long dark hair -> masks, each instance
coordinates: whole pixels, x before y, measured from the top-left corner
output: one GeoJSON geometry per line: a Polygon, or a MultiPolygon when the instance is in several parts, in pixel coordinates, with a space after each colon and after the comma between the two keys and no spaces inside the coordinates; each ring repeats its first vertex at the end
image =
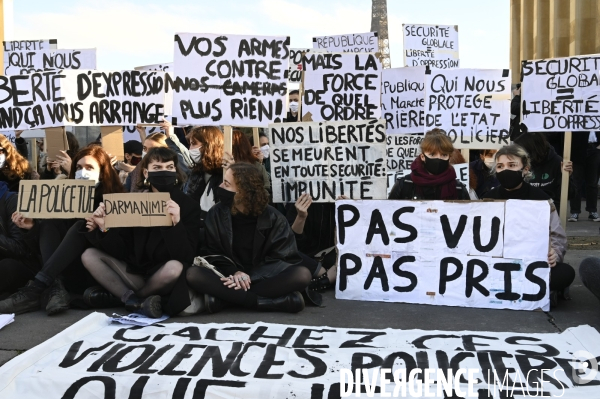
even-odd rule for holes
{"type": "Polygon", "coordinates": [[[102,194],[123,193],[124,189],[120,179],[114,168],[112,167],[110,158],[101,146],[92,144],[78,151],[72,160],[71,170],[69,174],[69,179],[74,179],[77,168],[77,162],[82,158],[86,156],[91,156],[98,162],[100,170],[100,186],[102,190],[102,194]]]}
{"type": "Polygon", "coordinates": [[[254,163],[258,161],[258,158],[253,154],[252,150],[252,146],[248,138],[239,130],[234,130],[232,136],[232,147],[233,157],[236,162],[243,162],[254,163]]]}
{"type": "Polygon", "coordinates": [[[543,163],[547,159],[550,148],[549,144],[544,134],[539,132],[529,132],[523,134],[514,141],[514,142],[522,147],[526,150],[530,157],[532,165],[538,165],[543,163]]]}
{"type": "MultiPolygon", "coordinates": [[[[179,166],[179,161],[177,153],[169,148],[159,147],[154,147],[149,150],[140,163],[140,176],[143,177],[143,170],[148,169],[148,165],[152,162],[158,162],[163,163],[173,161],[177,175],[177,181],[176,186],[180,187],[186,179],[179,166]]],[[[148,188],[148,187],[144,185],[144,180],[140,179],[138,186],[139,189],[144,190],[148,188]]]]}
{"type": "Polygon", "coordinates": [[[202,157],[200,163],[195,166],[194,171],[198,172],[202,171],[213,174],[218,173],[222,173],[222,164],[224,148],[224,135],[218,127],[212,126],[203,126],[193,128],[187,137],[190,142],[192,138],[202,144],[202,157]]]}
{"type": "MultiPolygon", "coordinates": [[[[243,206],[246,215],[255,216],[261,215],[264,211],[269,201],[269,194],[264,187],[263,177],[255,165],[243,162],[237,162],[230,166],[237,189],[234,199],[234,205],[239,204],[243,206]]],[[[233,214],[240,212],[235,206],[231,209],[233,214]]]]}

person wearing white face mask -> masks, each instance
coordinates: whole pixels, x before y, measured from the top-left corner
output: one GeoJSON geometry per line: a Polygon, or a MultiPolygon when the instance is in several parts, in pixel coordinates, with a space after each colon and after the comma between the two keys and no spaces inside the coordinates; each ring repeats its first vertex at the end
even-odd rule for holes
{"type": "Polygon", "coordinates": [[[298,90],[293,90],[288,93],[289,109],[287,116],[284,120],[284,122],[297,122],[298,120],[299,103],[300,99],[299,92],[298,90]]]}
{"type": "Polygon", "coordinates": [[[195,163],[182,189],[184,193],[200,203],[202,221],[210,208],[218,201],[216,196],[217,188],[222,182],[223,178],[222,162],[224,147],[224,136],[220,129],[214,126],[194,127],[187,136],[190,145],[189,154],[195,163]]]}
{"type": "Polygon", "coordinates": [[[497,178],[492,173],[494,165],[494,156],[497,150],[480,150],[480,158],[469,163],[470,170],[475,174],[477,184],[476,185],[475,192],[478,198],[482,198],[488,191],[500,185],[497,178]]]}
{"type": "MultiPolygon", "coordinates": [[[[22,238],[33,252],[40,253],[43,263],[41,271],[24,287],[11,296],[0,302],[0,313],[24,313],[40,309],[41,294],[49,288],[49,300],[45,311],[50,315],[67,310],[70,305],[70,297],[65,286],[76,292],[82,292],[89,286],[94,284],[89,274],[86,273],[81,262],[81,254],[91,245],[80,230],[85,230],[86,219],[52,219],[34,220],[16,212],[12,216],[13,223],[27,232],[22,238]]],[[[100,146],[91,145],[79,151],[74,157],[69,175],[69,179],[85,179],[95,181],[94,210],[102,200],[104,194],[119,193],[124,191],[116,170],[112,167],[110,157],[100,146]]]]}

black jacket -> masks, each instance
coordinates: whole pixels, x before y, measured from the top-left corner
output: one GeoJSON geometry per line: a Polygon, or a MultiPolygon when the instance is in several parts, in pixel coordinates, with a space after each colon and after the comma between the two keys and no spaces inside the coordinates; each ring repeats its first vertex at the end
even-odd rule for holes
{"type": "Polygon", "coordinates": [[[170,193],[171,197],[180,207],[180,221],[177,225],[170,227],[148,227],[114,228],[102,233],[97,229],[91,232],[82,231],[87,237],[91,244],[110,255],[127,263],[127,272],[140,275],[148,278],[167,262],[175,259],[184,265],[184,269],[171,294],[170,299],[165,309],[168,314],[176,315],[186,308],[190,303],[185,276],[187,267],[193,263],[200,234],[200,213],[199,204],[177,189],[170,193]]]}
{"type": "MultiPolygon", "coordinates": [[[[249,274],[253,282],[276,275],[290,266],[301,264],[301,259],[297,250],[294,234],[283,215],[272,207],[268,206],[258,218],[254,238],[252,259],[253,267],[249,274]]],[[[241,261],[234,255],[232,244],[233,237],[232,224],[232,217],[230,208],[220,202],[210,209],[205,220],[205,245],[202,253],[209,255],[223,255],[233,260],[237,266],[219,267],[224,275],[231,275],[238,271],[244,271],[241,261]]]]}
{"type": "Polygon", "coordinates": [[[40,268],[40,262],[36,255],[30,251],[23,239],[24,232],[17,226],[13,223],[11,218],[13,213],[17,210],[18,195],[14,193],[8,192],[0,197],[0,259],[10,258],[22,260],[32,272],[37,272],[40,268]]]}
{"type": "Polygon", "coordinates": [[[544,162],[537,164],[532,164],[531,173],[532,171],[532,176],[528,183],[533,187],[538,187],[551,197],[559,210],[559,205],[561,189],[562,169],[561,165],[562,159],[556,152],[552,146],[549,146],[548,154],[544,162]]]}
{"type": "MultiPolygon", "coordinates": [[[[587,157],[587,153],[589,138],[589,132],[572,132],[572,145],[571,149],[570,160],[575,164],[584,164],[585,160],[587,157]]],[[[596,145],[600,145],[600,132],[595,132],[596,137],[597,141],[596,145]]]]}
{"type": "MultiPolygon", "coordinates": [[[[414,199],[423,200],[439,200],[441,192],[436,187],[424,188],[424,195],[419,195],[415,188],[415,184],[411,179],[412,172],[411,174],[397,179],[395,184],[389,194],[388,199],[393,200],[410,200],[414,199]]],[[[469,192],[465,185],[456,179],[456,186],[457,196],[456,200],[470,200],[469,192]]]]}
{"type": "MultiPolygon", "coordinates": [[[[302,234],[298,234],[294,233],[297,245],[299,251],[312,257],[319,252],[335,245],[335,203],[313,203],[308,210],[308,216],[307,216],[302,234]]],[[[297,211],[294,203],[291,203],[286,206],[287,211],[286,218],[291,226],[297,217],[297,211]]]]}
{"type": "Polygon", "coordinates": [[[494,188],[499,186],[500,184],[495,175],[491,175],[489,170],[481,159],[477,159],[474,161],[470,162],[469,167],[474,172],[476,179],[476,187],[475,191],[478,197],[479,198],[483,198],[486,193],[490,190],[494,188]]]}

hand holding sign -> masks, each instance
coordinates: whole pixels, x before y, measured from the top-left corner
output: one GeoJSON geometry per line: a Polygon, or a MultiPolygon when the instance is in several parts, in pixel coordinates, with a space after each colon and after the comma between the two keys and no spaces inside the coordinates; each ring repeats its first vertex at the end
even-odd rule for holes
{"type": "Polygon", "coordinates": [[[105,210],[105,206],[103,202],[101,202],[91,218],[96,225],[100,230],[104,232],[105,230],[105,221],[104,219],[106,215],[105,210]]]}
{"type": "Polygon", "coordinates": [[[555,251],[552,247],[549,248],[548,259],[548,263],[550,267],[555,267],[558,260],[558,257],[555,251]]]}
{"type": "Polygon", "coordinates": [[[223,155],[223,168],[228,169],[231,165],[235,163],[235,161],[233,157],[230,152],[225,151],[223,155]]]}
{"type": "Polygon", "coordinates": [[[173,222],[173,226],[177,225],[179,223],[180,219],[180,208],[178,204],[174,201],[170,200],[166,202],[167,208],[167,212],[171,217],[173,222]]]}
{"type": "Polygon", "coordinates": [[[86,227],[88,232],[90,232],[96,229],[98,226],[95,222],[93,217],[89,217],[91,218],[86,218],[86,227]]]}
{"type": "Polygon", "coordinates": [[[295,205],[297,212],[298,216],[301,218],[306,219],[308,215],[308,209],[312,203],[312,198],[309,194],[305,193],[304,193],[296,200],[295,205]]]}
{"type": "Polygon", "coordinates": [[[19,227],[19,228],[28,230],[32,229],[35,223],[34,219],[25,217],[19,212],[14,212],[12,215],[12,222],[19,227]]]}
{"type": "Polygon", "coordinates": [[[255,146],[252,147],[252,152],[259,160],[262,163],[264,159],[264,156],[259,147],[255,146]]]}
{"type": "Polygon", "coordinates": [[[172,125],[169,121],[165,119],[160,124],[161,129],[164,130],[165,134],[167,137],[171,137],[174,133],[174,129],[172,125]]]}
{"type": "Polygon", "coordinates": [[[23,130],[15,130],[15,136],[16,138],[20,138],[21,134],[25,131],[23,130]]]}
{"type": "Polygon", "coordinates": [[[59,165],[62,170],[63,171],[67,174],[69,174],[71,169],[72,161],[70,156],[63,150],[59,152],[63,155],[57,155],[57,160],[55,164],[59,165]]]}

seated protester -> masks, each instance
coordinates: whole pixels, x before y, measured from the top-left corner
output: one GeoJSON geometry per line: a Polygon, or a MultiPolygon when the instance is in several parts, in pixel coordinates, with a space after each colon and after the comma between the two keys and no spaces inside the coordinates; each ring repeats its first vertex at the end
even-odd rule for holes
{"type": "Polygon", "coordinates": [[[61,151],[62,156],[57,156],[57,160],[49,161],[46,158],[46,164],[44,167],[40,178],[48,180],[57,178],[60,175],[68,175],[71,169],[72,159],[79,151],[79,144],[77,139],[72,132],[66,132],[67,140],[69,149],[65,151],[61,151]]]}
{"type": "MultiPolygon", "coordinates": [[[[143,146],[142,153],[142,159],[151,148],[167,148],[167,136],[160,132],[149,134],[142,142],[143,146]]],[[[140,192],[144,190],[140,187],[140,183],[143,179],[141,161],[129,174],[126,179],[124,186],[126,192],[140,192]]]]}
{"type": "Polygon", "coordinates": [[[499,186],[499,182],[493,173],[494,155],[497,150],[480,150],[479,158],[469,164],[470,169],[475,177],[476,183],[475,192],[478,198],[482,198],[488,191],[499,186]]]}
{"type": "Polygon", "coordinates": [[[218,201],[217,196],[217,188],[222,183],[223,177],[223,168],[222,168],[224,145],[224,135],[218,127],[214,126],[194,127],[188,135],[190,146],[189,152],[195,164],[194,165],[183,187],[183,192],[200,204],[202,220],[210,208],[218,201]]]}
{"type": "MultiPolygon", "coordinates": [[[[230,162],[244,162],[253,164],[262,175],[264,188],[270,191],[271,187],[270,178],[264,166],[259,159],[254,153],[252,146],[249,140],[243,132],[239,130],[233,130],[232,145],[232,159],[229,159],[230,162]]],[[[228,154],[225,154],[224,158],[226,159],[228,154]]]]}
{"type": "Polygon", "coordinates": [[[22,238],[23,233],[16,224],[12,223],[12,215],[17,211],[17,194],[9,191],[6,182],[0,182],[0,277],[0,299],[15,292],[35,276],[40,267],[40,261],[29,249],[22,238]]]}
{"type": "MultiPolygon", "coordinates": [[[[46,312],[50,315],[64,311],[69,308],[70,297],[59,277],[66,277],[74,284],[70,284],[71,290],[84,292],[89,276],[81,266],[80,257],[89,244],[79,230],[85,226],[85,219],[51,219],[37,220],[26,218],[19,213],[15,213],[12,221],[22,229],[29,231],[22,237],[33,252],[40,253],[43,262],[42,268],[28,284],[13,295],[0,303],[0,313],[24,313],[40,309],[41,293],[51,286],[46,312]]],[[[111,165],[109,156],[100,146],[91,145],[79,151],[73,160],[69,178],[91,180],[95,181],[94,206],[97,207],[105,194],[124,192],[116,171],[111,165]]]]}
{"type": "MultiPolygon", "coordinates": [[[[469,192],[469,196],[471,200],[477,200],[479,199],[476,194],[475,189],[477,185],[477,179],[472,169],[469,167],[469,186],[468,188],[469,192]]],[[[467,163],[462,154],[460,150],[456,149],[452,153],[449,160],[450,165],[455,166],[453,165],[465,164],[467,163]]]]}
{"type": "Polygon", "coordinates": [[[288,94],[289,110],[286,117],[283,122],[293,123],[291,122],[298,122],[299,101],[300,99],[299,94],[299,90],[291,90],[288,94]]]}
{"type": "Polygon", "coordinates": [[[491,190],[486,194],[485,198],[505,200],[509,199],[528,200],[542,200],[549,201],[551,205],[550,228],[550,248],[548,256],[548,262],[551,269],[550,275],[551,305],[556,306],[559,294],[565,298],[564,290],[574,281],[575,271],[570,265],[563,263],[567,245],[566,234],[560,223],[559,217],[549,196],[542,190],[527,183],[531,169],[529,156],[523,148],[515,144],[501,148],[495,155],[495,173],[500,183],[499,187],[491,190]]]}
{"type": "Polygon", "coordinates": [[[124,145],[124,161],[120,161],[114,166],[119,172],[119,178],[124,185],[129,175],[135,168],[138,165],[142,158],[143,147],[141,143],[135,140],[128,140],[124,145]]]}
{"type": "Polygon", "coordinates": [[[452,143],[448,137],[439,129],[427,132],[420,145],[422,153],[411,163],[411,174],[398,179],[389,194],[389,199],[415,199],[438,200],[469,200],[469,193],[466,187],[460,182],[456,180],[456,174],[454,168],[449,164],[449,159],[454,150],[452,143]]]}
{"type": "MultiPolygon", "coordinates": [[[[562,157],[557,154],[552,146],[548,142],[544,133],[536,132],[528,132],[521,135],[513,142],[524,148],[530,157],[531,163],[531,176],[528,182],[531,186],[540,188],[552,199],[557,210],[560,210],[560,200],[562,176],[562,157]]],[[[568,162],[565,166],[566,170],[572,172],[572,163],[568,162]]]]}
{"type": "MultiPolygon", "coordinates": [[[[286,216],[294,233],[298,249],[304,265],[311,271],[313,278],[309,286],[310,290],[319,291],[332,287],[337,275],[336,254],[335,248],[317,260],[315,256],[322,252],[335,246],[335,203],[313,203],[310,195],[305,193],[298,198],[294,205],[288,203],[286,216]]],[[[344,199],[347,197],[341,196],[336,199],[344,199]]]]}
{"type": "Polygon", "coordinates": [[[162,316],[163,310],[170,315],[177,315],[191,304],[185,278],[185,270],[192,264],[199,238],[198,234],[200,217],[198,203],[183,193],[180,187],[185,178],[178,167],[178,157],[174,150],[166,148],[151,148],[140,163],[144,179],[140,184],[140,189],[170,193],[170,199],[167,203],[167,211],[171,218],[173,225],[168,227],[137,227],[104,229],[105,206],[102,202],[87,223],[88,233],[85,234],[94,247],[83,252],[82,261],[85,267],[104,289],[90,289],[85,293],[86,300],[93,306],[102,305],[107,295],[106,290],[125,304],[126,311],[140,312],[149,317],[156,318],[162,316]],[[161,304],[161,296],[167,297],[165,309],[161,304]]]}
{"type": "Polygon", "coordinates": [[[15,192],[19,192],[19,184],[21,180],[36,180],[40,178],[37,172],[33,171],[27,159],[20,154],[19,154],[10,141],[6,136],[0,134],[0,182],[6,182],[9,191],[15,192]]]}
{"type": "Polygon", "coordinates": [[[206,260],[214,265],[225,277],[221,278],[210,269],[203,267],[192,267],[187,270],[187,280],[190,287],[200,294],[205,294],[205,304],[210,314],[220,311],[226,302],[250,309],[287,311],[293,313],[301,311],[304,307],[303,297],[298,291],[304,290],[309,284],[311,277],[310,271],[302,265],[293,234],[284,216],[268,204],[269,196],[264,187],[261,174],[256,167],[247,163],[234,163],[226,172],[219,193],[220,202],[210,209],[205,220],[206,233],[203,253],[207,254],[206,260]]]}
{"type": "Polygon", "coordinates": [[[600,258],[596,257],[588,257],[583,260],[580,265],[579,270],[579,275],[582,282],[586,288],[588,288],[600,301],[600,258]]]}

